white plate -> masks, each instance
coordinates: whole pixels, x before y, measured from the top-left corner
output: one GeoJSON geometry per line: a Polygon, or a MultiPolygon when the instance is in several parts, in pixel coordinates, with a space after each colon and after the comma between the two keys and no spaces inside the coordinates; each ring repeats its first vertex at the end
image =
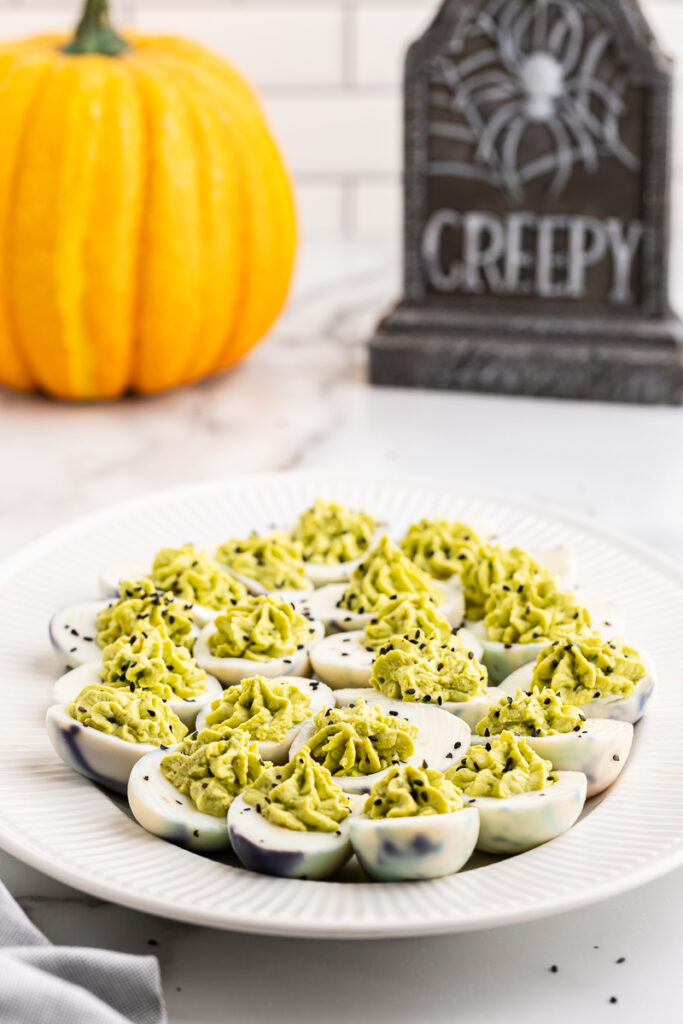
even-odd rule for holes
{"type": "Polygon", "coordinates": [[[255,475],[167,491],[111,508],[63,528],[25,549],[0,568],[1,633],[0,668],[3,708],[13,721],[0,746],[0,844],[15,856],[61,881],[108,900],[167,917],[234,930],[297,936],[374,937],[445,933],[512,923],[584,905],[640,885],[683,862],[683,741],[671,725],[683,722],[682,652],[683,571],[647,549],[573,517],[522,501],[492,496],[447,483],[415,479],[369,479],[320,473],[255,475]],[[578,582],[601,597],[621,604],[628,620],[627,641],[653,653],[660,685],[644,720],[637,726],[633,754],[618,783],[603,797],[591,801],[581,820],[568,833],[540,848],[509,859],[481,859],[457,875],[429,882],[366,883],[352,869],[341,881],[323,882],[278,879],[249,873],[229,862],[191,853],[146,833],[126,814],[122,804],[64,766],[50,747],[43,720],[59,670],[48,640],[47,623],[55,608],[96,593],[98,572],[113,561],[143,559],[155,546],[241,535],[276,521],[292,520],[318,495],[365,507],[390,521],[394,536],[421,516],[487,519],[499,529],[503,541],[531,547],[565,544],[578,556],[578,582]]]}

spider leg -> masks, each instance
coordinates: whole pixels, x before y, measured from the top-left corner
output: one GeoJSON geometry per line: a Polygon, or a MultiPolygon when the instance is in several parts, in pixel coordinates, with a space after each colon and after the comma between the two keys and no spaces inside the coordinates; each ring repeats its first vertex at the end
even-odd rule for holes
{"type": "Polygon", "coordinates": [[[545,123],[547,128],[553,136],[556,144],[556,165],[557,169],[551,185],[550,192],[553,197],[559,196],[564,190],[570,180],[575,161],[574,152],[569,136],[561,121],[557,119],[551,119],[545,123]]]}
{"type": "Polygon", "coordinates": [[[532,24],[536,8],[532,5],[527,5],[519,15],[511,28],[511,33],[514,43],[516,53],[520,56],[527,52],[529,48],[524,46],[525,35],[532,24]]]}
{"type": "Polygon", "coordinates": [[[498,86],[483,87],[477,90],[472,94],[472,98],[479,104],[492,103],[511,99],[521,94],[518,86],[514,85],[506,86],[502,85],[498,86]]]}
{"type": "Polygon", "coordinates": [[[618,124],[615,118],[608,115],[603,123],[591,113],[587,106],[578,102],[574,104],[575,114],[583,121],[593,137],[598,141],[604,144],[608,151],[625,166],[632,170],[639,170],[641,161],[621,142],[618,132],[618,124]]]}
{"type": "Polygon", "coordinates": [[[429,134],[435,137],[464,142],[472,142],[474,139],[474,134],[468,126],[454,124],[450,122],[431,122],[429,125],[429,134]]]}
{"type": "Polygon", "coordinates": [[[510,73],[514,75],[518,74],[520,62],[523,58],[523,54],[518,45],[514,30],[516,22],[525,15],[524,0],[510,0],[499,20],[499,46],[502,62],[510,73]]]}
{"type": "Polygon", "coordinates": [[[599,162],[597,149],[589,132],[581,123],[570,105],[562,100],[557,104],[558,115],[566,127],[573,135],[578,145],[582,162],[588,171],[593,173],[597,171],[599,162]]]}
{"type": "Polygon", "coordinates": [[[512,197],[519,201],[522,197],[523,191],[517,167],[518,153],[521,140],[527,126],[527,121],[522,115],[518,115],[508,125],[502,146],[501,161],[501,172],[505,183],[512,197]]]}
{"type": "Polygon", "coordinates": [[[624,102],[620,95],[614,90],[598,79],[587,79],[574,78],[565,82],[565,90],[568,92],[592,93],[600,98],[611,113],[618,117],[624,112],[624,102]]]}
{"type": "Polygon", "coordinates": [[[552,30],[549,37],[549,48],[558,58],[566,75],[574,70],[581,56],[584,37],[583,23],[580,14],[573,8],[565,6],[562,10],[562,16],[552,30]]]}
{"type": "Polygon", "coordinates": [[[459,62],[458,68],[461,78],[465,78],[471,74],[490,64],[497,64],[498,60],[498,51],[492,47],[487,48],[487,49],[480,51],[465,59],[459,62]]]}
{"type": "Polygon", "coordinates": [[[521,104],[516,100],[506,104],[497,111],[485,127],[478,144],[475,159],[490,162],[493,154],[495,144],[501,132],[509,121],[513,119],[520,112],[521,104]]]}

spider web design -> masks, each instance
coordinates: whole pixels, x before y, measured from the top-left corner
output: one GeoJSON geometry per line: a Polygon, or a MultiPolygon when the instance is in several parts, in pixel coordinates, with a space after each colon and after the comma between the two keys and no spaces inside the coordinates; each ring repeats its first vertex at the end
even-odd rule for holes
{"type": "Polygon", "coordinates": [[[600,15],[596,0],[491,0],[469,4],[445,52],[431,60],[429,69],[430,137],[448,146],[448,158],[430,158],[428,173],[479,181],[505,190],[519,201],[530,183],[549,176],[549,194],[556,198],[565,190],[578,163],[594,174],[602,158],[610,156],[635,173],[641,162],[620,139],[620,122],[626,110],[625,97],[628,79],[613,57],[614,36],[600,15]],[[524,145],[533,131],[534,147],[524,145]]]}

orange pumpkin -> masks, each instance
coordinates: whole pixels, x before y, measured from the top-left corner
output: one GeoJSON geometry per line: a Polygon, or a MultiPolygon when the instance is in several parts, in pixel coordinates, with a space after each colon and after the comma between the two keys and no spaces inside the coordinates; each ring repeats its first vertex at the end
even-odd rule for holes
{"type": "Polygon", "coordinates": [[[0,46],[0,226],[0,382],[21,390],[37,389],[68,399],[112,398],[130,390],[148,394],[183,384],[234,365],[267,331],[284,303],[292,271],[296,235],[291,186],[254,94],[235,70],[197,45],[176,38],[118,35],[108,22],[107,0],[88,0],[75,37],[42,36],[0,46]]]}

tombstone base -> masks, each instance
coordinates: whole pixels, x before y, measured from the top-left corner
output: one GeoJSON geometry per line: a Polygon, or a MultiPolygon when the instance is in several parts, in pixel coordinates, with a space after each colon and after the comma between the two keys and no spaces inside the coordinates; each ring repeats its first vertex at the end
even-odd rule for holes
{"type": "Polygon", "coordinates": [[[372,384],[576,399],[683,405],[683,331],[679,319],[653,320],[636,317],[595,321],[537,317],[528,323],[525,318],[515,322],[508,317],[462,316],[401,304],[380,323],[370,343],[370,376],[372,384]]]}

